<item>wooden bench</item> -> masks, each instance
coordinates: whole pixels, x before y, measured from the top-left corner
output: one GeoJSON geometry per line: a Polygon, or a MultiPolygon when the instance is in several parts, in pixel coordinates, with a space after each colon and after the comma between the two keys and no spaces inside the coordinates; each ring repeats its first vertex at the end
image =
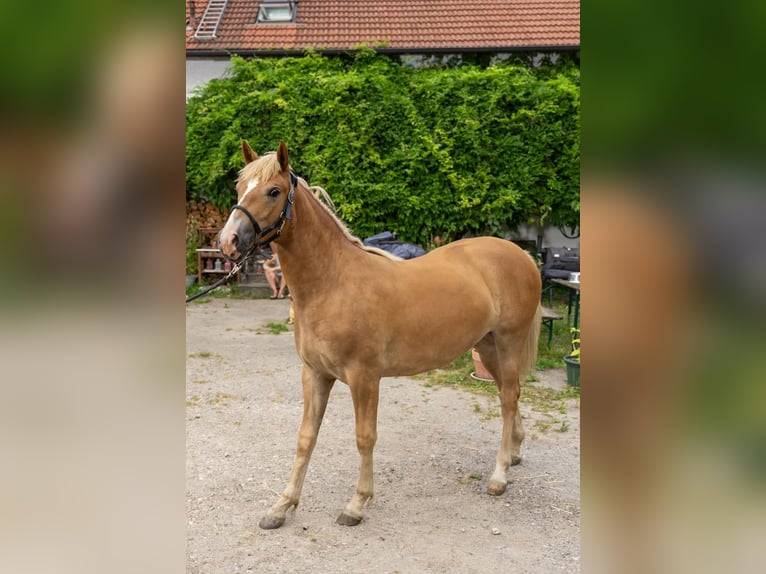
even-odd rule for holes
{"type": "Polygon", "coordinates": [[[563,317],[554,312],[553,309],[543,306],[542,307],[542,324],[548,327],[548,336],[547,343],[549,348],[552,342],[553,322],[557,320],[561,320],[563,317]]]}

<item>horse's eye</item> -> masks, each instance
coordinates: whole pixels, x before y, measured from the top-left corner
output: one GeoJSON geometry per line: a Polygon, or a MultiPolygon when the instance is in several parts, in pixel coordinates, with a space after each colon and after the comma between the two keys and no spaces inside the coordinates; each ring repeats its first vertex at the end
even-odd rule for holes
{"type": "Polygon", "coordinates": [[[268,191],[268,195],[273,198],[279,197],[280,193],[280,189],[277,187],[273,187],[268,191]]]}

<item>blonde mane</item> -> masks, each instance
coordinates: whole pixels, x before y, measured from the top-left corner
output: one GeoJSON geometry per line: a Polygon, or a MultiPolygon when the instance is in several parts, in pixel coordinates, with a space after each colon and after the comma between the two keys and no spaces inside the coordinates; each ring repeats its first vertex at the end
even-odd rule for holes
{"type": "Polygon", "coordinates": [[[298,178],[299,182],[312,192],[311,195],[316,201],[331,217],[343,235],[352,243],[365,251],[388,258],[395,261],[401,261],[401,258],[387,251],[378,248],[365,245],[362,240],[352,234],[344,223],[337,216],[334,202],[324,188],[317,186],[309,186],[305,180],[298,178]]]}
{"type": "MultiPolygon", "coordinates": [[[[382,249],[364,245],[363,241],[352,235],[346,225],[337,217],[335,205],[328,193],[321,186],[309,186],[304,179],[299,177],[297,181],[312,193],[308,194],[328,213],[343,235],[352,243],[363,250],[398,261],[402,259],[382,249]]],[[[267,152],[242,168],[239,172],[238,182],[250,180],[257,177],[267,181],[281,174],[281,167],[276,152],[267,152]]]]}

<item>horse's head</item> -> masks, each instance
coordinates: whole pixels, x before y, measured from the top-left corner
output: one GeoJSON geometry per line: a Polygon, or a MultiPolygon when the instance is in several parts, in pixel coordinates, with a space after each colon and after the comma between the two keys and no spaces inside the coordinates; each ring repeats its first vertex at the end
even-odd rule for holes
{"type": "Polygon", "coordinates": [[[260,157],[255,153],[247,142],[242,141],[242,150],[246,166],[240,171],[237,186],[237,204],[233,207],[230,215],[219,236],[219,243],[221,251],[225,257],[236,261],[242,258],[250,247],[258,247],[278,238],[287,219],[289,219],[293,199],[295,179],[289,168],[287,145],[281,140],[277,151],[266,154],[260,157]]]}

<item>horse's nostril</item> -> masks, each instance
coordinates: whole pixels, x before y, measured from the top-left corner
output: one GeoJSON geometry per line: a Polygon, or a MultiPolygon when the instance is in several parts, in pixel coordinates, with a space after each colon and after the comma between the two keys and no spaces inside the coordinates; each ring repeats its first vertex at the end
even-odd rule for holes
{"type": "Polygon", "coordinates": [[[230,240],[230,244],[232,248],[237,248],[238,244],[238,237],[236,233],[233,233],[230,240]]]}

